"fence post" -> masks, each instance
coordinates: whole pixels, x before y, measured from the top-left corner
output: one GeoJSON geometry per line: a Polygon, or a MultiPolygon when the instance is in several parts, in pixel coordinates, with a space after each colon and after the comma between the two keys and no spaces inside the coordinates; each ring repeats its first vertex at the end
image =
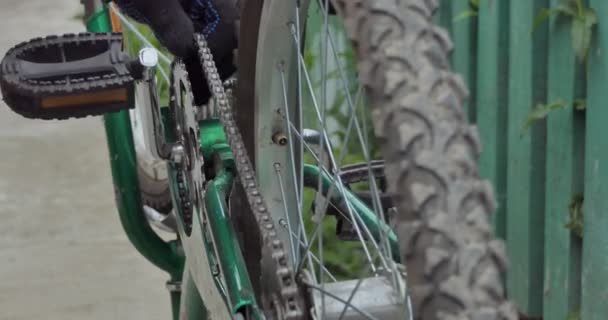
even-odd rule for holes
{"type": "Polygon", "coordinates": [[[608,314],[608,166],[608,149],[608,140],[606,136],[608,119],[608,21],[604,18],[608,17],[608,0],[591,0],[591,5],[595,10],[599,19],[589,56],[588,77],[586,134],[585,175],[584,230],[582,273],[582,300],[581,319],[590,320],[605,320],[608,314]]]}
{"type": "Polygon", "coordinates": [[[510,1],[509,55],[511,60],[509,66],[509,79],[507,175],[507,250],[511,263],[507,279],[508,294],[517,304],[521,312],[531,317],[538,317],[542,315],[544,229],[543,231],[544,216],[545,142],[546,126],[544,121],[540,121],[527,131],[522,129],[534,104],[546,101],[546,56],[547,52],[546,39],[547,32],[546,24],[542,25],[532,34],[533,21],[537,12],[548,5],[546,0],[510,1]]]}
{"type": "Polygon", "coordinates": [[[475,104],[476,96],[476,75],[477,63],[476,59],[477,41],[477,17],[473,16],[463,17],[457,20],[455,20],[460,14],[471,11],[469,0],[452,0],[451,24],[452,36],[455,49],[452,55],[452,65],[455,71],[461,75],[465,81],[469,89],[469,98],[465,106],[470,121],[474,123],[476,116],[475,104]]]}
{"type": "Polygon", "coordinates": [[[507,1],[480,1],[478,24],[478,39],[477,64],[484,67],[477,68],[477,79],[476,119],[483,145],[483,150],[479,162],[480,172],[483,177],[489,179],[493,184],[498,207],[493,217],[493,222],[496,235],[503,238],[506,233],[506,151],[507,111],[508,93],[507,89],[508,71],[508,24],[509,9],[507,1]]]}
{"type": "MultiPolygon", "coordinates": [[[[575,194],[581,192],[582,176],[577,172],[584,156],[579,152],[579,145],[585,142],[576,140],[583,131],[582,124],[571,107],[577,97],[577,83],[583,79],[577,78],[577,64],[571,41],[570,20],[554,15],[549,21],[548,84],[547,103],[554,103],[561,100],[567,105],[566,109],[552,112],[547,119],[546,190],[545,227],[544,306],[543,315],[544,319],[565,319],[580,306],[580,240],[565,226],[569,218],[568,205],[575,194]]],[[[551,7],[557,6],[562,0],[551,0],[551,7]]]]}

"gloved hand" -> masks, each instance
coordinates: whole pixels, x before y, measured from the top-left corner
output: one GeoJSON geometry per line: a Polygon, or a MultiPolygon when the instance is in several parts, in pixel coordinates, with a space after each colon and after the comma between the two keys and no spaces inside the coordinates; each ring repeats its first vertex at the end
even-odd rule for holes
{"type": "Polygon", "coordinates": [[[236,28],[235,24],[238,17],[236,5],[236,0],[115,0],[122,11],[139,22],[149,25],[161,43],[174,55],[182,58],[186,58],[194,53],[194,33],[202,33],[207,39],[213,54],[218,56],[219,60],[236,48],[236,28]]]}
{"type": "Polygon", "coordinates": [[[203,75],[194,40],[194,33],[200,33],[205,36],[221,77],[225,79],[235,71],[233,53],[237,46],[236,27],[238,16],[236,0],[115,0],[122,11],[139,22],[149,25],[160,42],[174,55],[181,58],[185,62],[193,89],[196,104],[201,105],[208,101],[210,93],[203,75]]]}

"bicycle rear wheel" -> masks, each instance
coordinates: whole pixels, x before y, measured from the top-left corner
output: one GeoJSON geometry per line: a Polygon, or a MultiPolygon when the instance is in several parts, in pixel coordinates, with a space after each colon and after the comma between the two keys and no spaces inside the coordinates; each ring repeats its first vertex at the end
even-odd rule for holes
{"type": "Polygon", "coordinates": [[[452,46],[447,34],[431,24],[436,1],[412,0],[342,0],[311,2],[310,12],[307,1],[246,0],[241,3],[243,13],[240,37],[236,118],[250,155],[255,163],[261,190],[274,219],[284,226],[279,235],[290,248],[293,267],[304,273],[304,284],[311,293],[308,298],[313,316],[331,319],[346,315],[355,319],[408,313],[408,294],[412,297],[414,319],[516,319],[516,312],[506,299],[501,277],[507,262],[502,242],[493,238],[489,219],[494,203],[490,185],[479,177],[476,163],[480,150],[476,129],[468,125],[462,105],[468,93],[461,79],[450,71],[447,58],[452,46]],[[375,233],[356,213],[359,204],[348,194],[354,194],[372,209],[378,221],[390,223],[398,236],[400,261],[406,266],[409,291],[405,290],[400,266],[394,258],[390,232],[375,233]],[[389,305],[380,301],[374,307],[363,291],[377,290],[381,296],[384,286],[364,288],[368,280],[383,278],[396,299],[389,305]],[[310,178],[313,166],[320,168],[315,180],[310,178]],[[331,4],[338,17],[329,15],[331,4]],[[328,178],[332,186],[323,188],[328,178]]]}

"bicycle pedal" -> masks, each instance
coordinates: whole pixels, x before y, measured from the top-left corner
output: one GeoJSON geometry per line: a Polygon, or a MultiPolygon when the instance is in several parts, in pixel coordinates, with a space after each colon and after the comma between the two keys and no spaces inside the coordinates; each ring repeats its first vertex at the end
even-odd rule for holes
{"type": "Polygon", "coordinates": [[[136,65],[122,49],[122,36],[118,33],[82,33],[59,36],[49,36],[45,38],[36,38],[18,45],[7,52],[0,65],[0,89],[6,103],[13,111],[27,118],[46,119],[64,119],[109,113],[134,107],[134,77],[141,68],[136,65]]]}

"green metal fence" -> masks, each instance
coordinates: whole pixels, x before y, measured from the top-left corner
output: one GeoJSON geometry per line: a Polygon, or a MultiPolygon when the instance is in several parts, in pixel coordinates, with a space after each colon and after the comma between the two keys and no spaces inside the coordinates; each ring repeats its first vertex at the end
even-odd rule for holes
{"type": "Polygon", "coordinates": [[[592,320],[608,319],[608,138],[605,133],[608,129],[608,0],[593,0],[580,2],[597,12],[598,22],[594,28],[587,64],[578,61],[573,47],[572,20],[561,15],[553,15],[533,31],[535,19],[542,9],[557,6],[563,0],[479,0],[479,10],[471,6],[471,0],[442,0],[436,19],[452,36],[456,49],[452,58],[454,68],[461,73],[469,85],[471,97],[467,106],[469,116],[478,126],[484,149],[480,162],[481,173],[493,182],[499,206],[493,218],[497,234],[505,239],[511,264],[506,280],[508,293],[522,313],[530,317],[551,320],[579,319],[592,320]],[[535,122],[527,130],[524,125],[536,104],[554,105],[555,109],[546,118],[535,122]],[[581,213],[577,209],[584,195],[584,226],[581,237],[568,226],[580,221],[571,217],[572,213],[581,213]],[[576,110],[573,106],[576,100],[579,105],[586,105],[586,110],[576,110]]]}

